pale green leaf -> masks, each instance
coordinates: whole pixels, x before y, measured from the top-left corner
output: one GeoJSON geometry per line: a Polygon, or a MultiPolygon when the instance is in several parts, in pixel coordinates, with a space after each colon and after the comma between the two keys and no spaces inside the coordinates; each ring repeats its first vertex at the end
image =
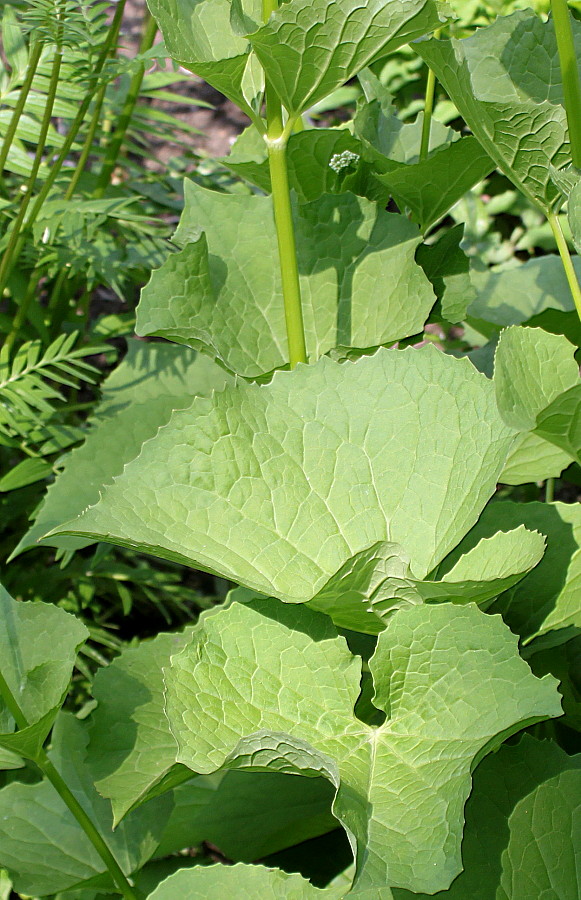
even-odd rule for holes
{"type": "MultiPolygon", "coordinates": [[[[0,862],[10,873],[16,892],[32,895],[42,895],[68,889],[98,879],[98,884],[110,889],[114,888],[101,858],[74,817],[50,783],[44,781],[36,784],[21,784],[14,782],[0,791],[0,862]]],[[[124,872],[129,875],[145,863],[154,853],[171,810],[171,797],[158,799],[134,812],[113,832],[109,803],[97,795],[85,765],[86,731],[83,724],[69,714],[61,714],[53,733],[52,761],[74,794],[96,824],[124,872]]]]}
{"type": "Polygon", "coordinates": [[[525,432],[517,437],[499,479],[502,484],[515,485],[543,481],[549,478],[559,477],[561,473],[571,462],[570,454],[540,437],[534,432],[525,432]]]}
{"type": "Polygon", "coordinates": [[[412,576],[421,580],[445,557],[475,522],[495,486],[514,435],[501,421],[494,395],[494,385],[466,360],[451,358],[431,347],[401,351],[383,350],[350,364],[324,358],[314,365],[275,374],[270,385],[238,385],[178,413],[104,491],[100,502],[62,530],[146,550],[220,574],[261,593],[299,603],[311,600],[352,557],[381,540],[399,544],[411,562],[412,576]]]}
{"type": "Polygon", "coordinates": [[[554,742],[537,741],[526,734],[516,746],[505,746],[482,762],[473,776],[474,786],[466,807],[466,823],[462,848],[464,870],[455,880],[449,890],[427,895],[394,890],[395,900],[482,900],[531,900],[543,897],[559,900],[576,900],[581,885],[573,861],[579,850],[578,816],[581,755],[570,757],[554,742]]]}
{"type": "Polygon", "coordinates": [[[0,585],[0,661],[2,675],[28,723],[28,727],[16,731],[14,721],[4,701],[0,698],[0,745],[18,754],[33,757],[37,754],[48,734],[67,693],[71,675],[78,649],[88,636],[87,628],[73,616],[50,604],[14,601],[0,585]]]}
{"type": "Polygon", "coordinates": [[[199,773],[210,773],[225,765],[234,768],[264,768],[310,775],[321,773],[338,788],[333,810],[357,849],[358,869],[354,897],[390,884],[416,890],[445,889],[461,867],[462,808],[470,790],[470,773],[475,761],[509,733],[543,717],[559,715],[560,705],[553,678],[537,680],[517,654],[516,639],[498,617],[487,616],[472,605],[461,608],[448,604],[414,606],[395,613],[380,636],[370,667],[375,683],[374,704],[389,716],[379,728],[365,725],[352,714],[359,691],[361,663],[335,635],[328,618],[267,600],[235,605],[208,619],[165,672],[168,717],[179,746],[178,760],[199,773]]]}
{"type": "Polygon", "coordinates": [[[437,5],[431,0],[392,0],[387,4],[382,0],[369,0],[363,5],[357,0],[336,0],[330,5],[327,0],[295,0],[283,4],[270,18],[269,22],[248,37],[270,81],[290,114],[296,116],[327,96],[375,60],[405,44],[440,27],[444,18],[439,15],[437,5]]]}
{"type": "Polygon", "coordinates": [[[102,400],[90,422],[85,443],[66,457],[63,471],[49,490],[36,516],[35,522],[14,551],[14,555],[40,542],[66,549],[76,549],[90,543],[85,540],[60,537],[42,540],[49,531],[97,501],[102,487],[123,470],[125,463],[135,457],[144,441],[152,437],[169,419],[174,409],[187,406],[195,395],[203,396],[223,387],[231,379],[208,358],[181,347],[130,341],[127,356],[104,383],[102,400]]]}
{"type": "MultiPolygon", "coordinates": [[[[286,326],[271,197],[224,194],[207,190],[188,180],[185,191],[186,206],[174,239],[185,248],[168,258],[143,290],[137,318],[137,330],[140,335],[155,334],[208,352],[232,372],[247,377],[258,377],[288,363],[286,326]]],[[[325,195],[296,209],[298,260],[308,356],[312,361],[335,347],[371,348],[420,332],[435,300],[431,285],[413,257],[421,239],[417,228],[404,217],[383,211],[373,203],[347,192],[338,196],[325,195]]]]}
{"type": "Polygon", "coordinates": [[[526,643],[537,640],[530,650],[543,646],[562,643],[575,635],[575,627],[581,626],[581,507],[577,504],[552,503],[548,504],[533,502],[523,504],[505,501],[492,503],[487,506],[477,524],[450,556],[444,565],[450,567],[462,552],[466,552],[484,537],[490,537],[500,530],[510,530],[523,523],[528,529],[535,530],[547,536],[547,547],[544,557],[530,574],[503,594],[492,609],[501,614],[512,630],[519,634],[526,643]],[[538,641],[538,635],[544,635],[542,643],[538,641]]]}
{"type": "Polygon", "coordinates": [[[25,486],[42,480],[50,475],[53,470],[52,464],[41,458],[36,457],[34,458],[28,458],[22,461],[15,466],[8,472],[0,478],[0,492],[5,492],[15,490],[25,486]]]}
{"type": "Polygon", "coordinates": [[[339,900],[340,894],[332,890],[321,890],[314,887],[298,874],[288,874],[279,870],[265,868],[261,866],[247,866],[239,864],[234,866],[215,865],[210,867],[202,866],[180,870],[161,883],[150,896],[148,900],[174,900],[178,897],[182,900],[224,900],[228,897],[235,897],[241,900],[257,900],[258,896],[270,900],[316,900],[320,897],[339,900]]]}
{"type": "MultiPolygon", "coordinates": [[[[527,9],[506,17],[499,17],[488,27],[478,29],[471,37],[460,40],[433,40],[417,43],[417,50],[433,70],[473,133],[496,164],[529,199],[547,211],[562,198],[551,177],[551,164],[557,171],[571,162],[558,52],[552,20],[545,22],[527,9]]],[[[581,24],[572,19],[577,51],[581,56],[581,24]]]]}
{"type": "Polygon", "coordinates": [[[518,582],[540,562],[545,550],[545,541],[542,535],[535,531],[529,531],[522,526],[508,532],[499,531],[491,537],[483,539],[463,556],[458,561],[439,581],[428,580],[417,583],[417,589],[423,600],[452,600],[463,603],[474,602],[481,605],[490,601],[518,582]]]}
{"type": "Polygon", "coordinates": [[[557,397],[579,382],[579,367],[574,358],[575,348],[564,336],[551,334],[538,328],[526,328],[511,326],[502,332],[495,354],[494,381],[499,408],[505,421],[516,430],[525,431],[535,430],[537,418],[557,397]]]}

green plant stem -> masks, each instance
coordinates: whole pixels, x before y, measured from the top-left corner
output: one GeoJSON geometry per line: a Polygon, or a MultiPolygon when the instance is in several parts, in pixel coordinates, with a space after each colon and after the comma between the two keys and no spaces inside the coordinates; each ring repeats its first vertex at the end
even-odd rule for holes
{"type": "MultiPolygon", "coordinates": [[[[266,87],[266,103],[267,129],[265,140],[267,146],[272,190],[272,196],[280,262],[280,266],[290,364],[291,370],[299,362],[306,363],[307,359],[294,226],[290,194],[286,153],[288,138],[294,124],[290,121],[284,127],[281,100],[267,80],[266,87]]],[[[267,21],[271,14],[278,6],[277,0],[263,0],[263,20],[267,21]]]]}
{"type": "Polygon", "coordinates": [[[44,112],[41,124],[37,146],[30,174],[18,214],[13,222],[7,247],[0,263],[0,298],[7,284],[6,283],[15,261],[15,254],[19,241],[23,224],[34,189],[44,152],[58,86],[62,61],[62,46],[57,44],[53,63],[44,112]]]}
{"type": "Polygon", "coordinates": [[[106,92],[107,85],[103,84],[99,90],[95,98],[95,104],[89,128],[85,140],[82,151],[76,164],[74,172],[64,197],[65,201],[69,201],[72,197],[80,179],[84,171],[90,154],[97,129],[106,92]]]}
{"type": "Polygon", "coordinates": [[[545,483],[545,503],[550,503],[554,501],[555,478],[548,478],[545,483]]]}
{"type": "Polygon", "coordinates": [[[42,52],[43,44],[40,40],[35,43],[29,58],[25,79],[21,87],[18,99],[13,111],[0,151],[0,188],[3,188],[3,173],[8,156],[14,137],[34,80],[42,52]]]}
{"type": "Polygon", "coordinates": [[[547,217],[555,239],[565,272],[578,315],[581,321],[581,290],[565,238],[559,221],[557,215],[551,211],[547,217]]]}
{"type": "Polygon", "coordinates": [[[572,161],[575,167],[581,168],[581,83],[575,50],[571,20],[571,15],[568,7],[567,0],[551,0],[551,6],[561,70],[564,100],[567,117],[572,161]]]}
{"type": "MultiPolygon", "coordinates": [[[[98,179],[94,195],[97,199],[102,197],[110,182],[111,176],[116,166],[127,131],[129,127],[140,92],[145,72],[145,64],[141,63],[138,69],[131,79],[128,91],[112,137],[107,147],[104,163],[98,179]]],[[[147,13],[145,26],[139,49],[140,55],[146,52],[152,47],[157,31],[157,23],[151,14],[147,13]]]]}
{"type": "MultiPolygon", "coordinates": [[[[138,895],[121,869],[117,861],[90,817],[83,808],[43,749],[34,757],[34,761],[43,774],[52,785],[77,821],[93,845],[106,866],[121,894],[127,900],[139,900],[138,895]]],[[[13,718],[19,730],[27,728],[29,724],[13,693],[4,677],[0,671],[0,695],[13,718]]]]}
{"type": "Polygon", "coordinates": [[[17,310],[11,330],[6,339],[6,345],[7,351],[9,355],[24,323],[25,323],[30,305],[38,287],[41,275],[37,268],[31,273],[26,292],[17,310]]]}
{"type": "MultiPolygon", "coordinates": [[[[39,214],[58,176],[82,125],[92,99],[92,94],[88,93],[83,100],[74,119],[58,156],[52,165],[41,190],[32,207],[26,223],[26,230],[13,229],[11,242],[12,246],[7,247],[0,268],[0,297],[2,296],[12,269],[18,260],[24,246],[27,232],[31,229],[39,214]]],[[[112,46],[116,43],[126,0],[119,0],[116,7],[114,16],[103,48],[94,69],[93,75],[98,76],[101,72],[110,53],[112,46]]]]}
{"type": "MultiPolygon", "coordinates": [[[[431,126],[434,104],[436,80],[435,74],[432,69],[428,69],[424,107],[424,116],[422,125],[422,129],[419,158],[421,162],[426,159],[428,155],[429,149],[431,126]]],[[[440,38],[441,30],[439,29],[434,32],[435,39],[440,38]]]]}

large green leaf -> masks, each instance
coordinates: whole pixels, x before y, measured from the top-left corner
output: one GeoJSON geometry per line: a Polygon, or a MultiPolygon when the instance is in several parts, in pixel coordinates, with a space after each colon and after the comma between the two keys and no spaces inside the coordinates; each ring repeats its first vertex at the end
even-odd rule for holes
{"type": "MultiPolygon", "coordinates": [[[[156,334],[209,352],[232,372],[247,377],[258,377],[288,363],[287,337],[271,197],[224,194],[207,190],[188,180],[185,190],[186,206],[174,239],[184,247],[154,272],[138,306],[138,334],[156,334]]],[[[296,209],[298,257],[308,355],[313,360],[335,347],[371,348],[420,332],[435,300],[431,285],[413,257],[421,239],[417,228],[404,217],[383,211],[373,203],[350,193],[323,196],[296,209]]]]}
{"type": "Polygon", "coordinates": [[[429,347],[420,350],[382,351],[353,363],[338,363],[325,357],[315,365],[275,374],[270,385],[241,385],[178,412],[103,494],[100,502],[62,530],[146,550],[220,574],[254,590],[292,602],[308,602],[355,556],[381,540],[401,545],[415,579],[422,580],[450,551],[473,524],[493,491],[515,433],[503,424],[495,402],[494,385],[466,360],[457,360],[429,347]]]}
{"type": "Polygon", "coordinates": [[[511,326],[502,332],[495,354],[494,379],[498,404],[505,421],[517,430],[525,432],[535,430],[539,414],[546,410],[553,401],[570,388],[579,383],[579,367],[574,358],[575,348],[564,336],[551,334],[540,329],[511,326]]]}
{"type": "Polygon", "coordinates": [[[337,822],[330,810],[334,794],[331,784],[324,778],[301,778],[276,772],[251,773],[232,769],[211,775],[195,777],[174,789],[174,808],[155,855],[161,857],[207,841],[216,846],[229,859],[249,863],[337,828],[337,822]]]}
{"type": "Polygon", "coordinates": [[[176,745],[163,712],[163,688],[162,667],[169,663],[170,655],[183,647],[190,637],[191,628],[181,634],[164,634],[135,648],[127,648],[109,667],[100,669],[95,677],[93,695],[99,704],[91,717],[88,763],[97,789],[101,795],[111,800],[115,825],[119,822],[133,806],[143,801],[153,789],[161,783],[168,789],[174,784],[184,780],[190,773],[175,765],[176,745]]]}
{"type": "Polygon", "coordinates": [[[575,461],[581,465],[581,385],[577,384],[560,395],[537,416],[535,433],[567,453],[575,461]]]}
{"type": "Polygon", "coordinates": [[[516,746],[505,746],[482,762],[474,773],[474,786],[466,807],[466,823],[462,848],[464,870],[455,880],[449,890],[427,895],[394,890],[394,900],[429,900],[433,897],[448,900],[528,900],[544,897],[565,900],[577,900],[580,888],[578,857],[581,846],[581,835],[579,831],[579,814],[581,778],[581,756],[570,757],[554,742],[538,742],[526,734],[516,746]]]}
{"type": "Polygon", "coordinates": [[[339,900],[341,894],[334,889],[322,890],[315,888],[298,874],[288,874],[279,870],[270,869],[260,866],[247,866],[239,864],[234,866],[215,865],[210,867],[202,866],[180,870],[161,883],[150,896],[148,900],[174,900],[178,897],[182,900],[224,900],[228,897],[235,897],[241,900],[256,900],[259,896],[269,900],[331,900],[339,900]]]}
{"type": "MultiPolygon", "coordinates": [[[[114,888],[103,862],[84,832],[51,784],[45,781],[35,784],[12,783],[0,791],[0,864],[8,869],[17,892],[29,895],[43,895],[94,882],[99,886],[114,888]]],[[[97,795],[85,764],[86,728],[70,714],[61,714],[53,733],[52,761],[78,800],[100,830],[107,844],[123,870],[128,875],[142,866],[154,853],[171,810],[171,797],[158,799],[134,812],[113,833],[109,803],[97,795]]]]}
{"type": "MultiPolygon", "coordinates": [[[[567,313],[574,312],[574,304],[561,261],[556,255],[549,255],[529,260],[523,264],[472,271],[472,280],[476,293],[476,299],[471,303],[468,312],[471,317],[489,322],[499,327],[521,324],[549,309],[567,313]]],[[[581,260],[575,257],[574,264],[579,278],[581,278],[581,260]]]]}
{"type": "MultiPolygon", "coordinates": [[[[417,43],[417,50],[437,76],[475,136],[498,166],[529,199],[546,211],[561,201],[561,194],[551,179],[551,165],[559,170],[571,162],[558,52],[552,19],[545,23],[532,12],[523,10],[506,17],[500,17],[490,26],[478,29],[473,36],[460,40],[433,40],[417,43]]],[[[573,20],[577,53],[581,55],[581,24],[573,20]]]]}
{"type": "MultiPolygon", "coordinates": [[[[289,184],[301,203],[311,202],[325,193],[338,193],[349,191],[372,200],[381,201],[385,207],[389,198],[388,189],[381,186],[371,174],[371,167],[361,158],[362,145],[346,128],[308,128],[290,135],[287,147],[287,161],[289,184]]],[[[271,186],[266,144],[256,128],[252,126],[243,132],[234,144],[230,154],[219,160],[223,165],[259,187],[267,193],[271,193],[271,186]]]]}
{"type": "Polygon", "coordinates": [[[32,602],[16,602],[0,585],[0,663],[2,676],[26,719],[29,726],[16,731],[14,721],[3,699],[0,696],[0,746],[33,759],[44,743],[68,690],[71,675],[78,649],[88,636],[87,628],[73,616],[52,605],[32,602]]]}
{"type": "Polygon", "coordinates": [[[249,54],[250,46],[247,39],[235,33],[230,24],[231,0],[150,0],[149,7],[157,21],[169,53],[175,61],[199,75],[251,115],[258,109],[261,97],[260,85],[254,85],[254,65],[249,54]]]}
{"type": "Polygon", "coordinates": [[[63,472],[49,489],[45,499],[37,513],[34,524],[20,542],[13,555],[40,542],[66,549],[76,549],[89,543],[84,539],[65,537],[42,539],[51,529],[78,514],[87,506],[97,501],[102,487],[123,470],[124,464],[137,455],[143,442],[155,435],[159,427],[167,423],[174,409],[189,405],[193,397],[210,394],[213,389],[220,389],[230,381],[229,376],[208,358],[181,347],[130,341],[127,356],[104,383],[102,400],[90,422],[90,429],[82,446],[72,451],[65,459],[63,472]]]}
{"type": "Polygon", "coordinates": [[[549,504],[531,502],[524,504],[505,501],[489,504],[477,523],[442,566],[440,570],[446,570],[455,563],[460,554],[467,552],[485,537],[492,537],[497,531],[513,529],[520,523],[547,536],[547,549],[543,558],[531,574],[502,594],[493,608],[493,612],[500,612],[513,631],[519,634],[526,644],[537,638],[530,650],[543,646],[562,643],[575,635],[581,624],[581,507],[576,504],[553,503],[549,504]],[[543,634],[542,643],[537,639],[543,634]]]}
{"type": "Polygon", "coordinates": [[[448,886],[461,867],[462,808],[470,790],[470,773],[474,763],[507,735],[528,723],[561,713],[554,679],[536,680],[517,652],[516,639],[498,617],[486,616],[474,606],[459,608],[450,604],[417,606],[396,612],[378,639],[377,649],[369,664],[375,685],[374,704],[388,715],[381,727],[370,727],[354,717],[353,708],[360,690],[361,661],[351,654],[326,617],[270,601],[256,601],[250,604],[236,604],[207,619],[166,671],[167,715],[179,746],[178,759],[194,771],[208,774],[220,768],[266,768],[298,774],[324,774],[338,789],[333,811],[348,832],[356,854],[358,872],[353,893],[357,897],[373,890],[379,899],[386,884],[431,892],[448,886]]]}
{"type": "Polygon", "coordinates": [[[295,0],[283,4],[270,18],[269,22],[248,37],[271,83],[291,115],[297,115],[327,96],[375,60],[405,44],[438,28],[445,19],[439,15],[437,5],[431,0],[394,0],[386,4],[383,0],[369,0],[363,6],[359,0],[336,0],[331,4],[326,0],[295,0]]]}
{"type": "Polygon", "coordinates": [[[560,449],[555,445],[540,437],[534,432],[526,432],[517,438],[508,457],[504,468],[498,480],[504,484],[515,485],[543,481],[548,478],[558,477],[571,462],[570,454],[560,449]]]}
{"type": "Polygon", "coordinates": [[[458,200],[476,184],[489,174],[494,164],[475,138],[468,136],[437,149],[426,159],[410,165],[388,161],[379,166],[381,173],[374,176],[387,187],[402,213],[409,211],[412,219],[425,232],[436,222],[445,215],[458,200]]]}

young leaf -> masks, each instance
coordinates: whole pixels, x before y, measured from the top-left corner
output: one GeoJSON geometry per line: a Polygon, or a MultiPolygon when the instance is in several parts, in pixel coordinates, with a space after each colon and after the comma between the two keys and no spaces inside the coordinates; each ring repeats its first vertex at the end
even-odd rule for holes
{"type": "MultiPolygon", "coordinates": [[[[30,895],[44,895],[95,882],[106,889],[114,889],[103,862],[84,832],[50,783],[44,781],[34,784],[11,783],[0,792],[0,864],[8,869],[17,892],[30,895]]],[[[97,825],[124,872],[129,875],[144,864],[154,853],[171,810],[171,797],[161,798],[133,813],[113,833],[109,803],[97,795],[85,765],[86,727],[71,715],[62,713],[54,728],[51,758],[70,788],[97,825]]]]}
{"type": "Polygon", "coordinates": [[[63,472],[49,489],[45,499],[36,515],[35,523],[21,540],[13,556],[39,542],[69,550],[85,546],[89,541],[77,538],[63,537],[43,539],[49,530],[71,518],[88,505],[97,501],[101,487],[122,471],[125,463],[138,455],[141,445],[168,421],[174,409],[189,405],[193,396],[209,394],[214,388],[220,389],[231,379],[207,358],[181,347],[130,341],[127,355],[103,385],[103,400],[97,408],[84,444],[66,458],[63,472]]]}
{"type": "Polygon", "coordinates": [[[388,885],[431,891],[445,889],[461,868],[462,809],[470,789],[470,772],[475,762],[509,733],[535,720],[561,713],[555,683],[550,677],[539,682],[517,654],[516,639],[498,618],[486,616],[473,606],[458,608],[449,604],[416,606],[396,612],[381,635],[370,665],[375,685],[374,704],[388,714],[383,726],[369,727],[354,717],[353,708],[359,692],[360,660],[351,656],[343,640],[336,637],[328,619],[270,601],[261,601],[235,605],[208,619],[166,671],[167,714],[179,746],[178,760],[195,771],[207,774],[224,766],[236,768],[266,767],[281,771],[325,774],[338,790],[333,810],[348,832],[359,864],[353,896],[388,885]]]}
{"type": "MultiPolygon", "coordinates": [[[[499,167],[530,200],[547,212],[561,202],[561,193],[552,181],[551,166],[558,170],[570,163],[570,152],[557,45],[552,19],[546,22],[527,9],[499,18],[486,28],[479,28],[473,36],[460,40],[433,40],[417,43],[417,50],[434,72],[483,148],[499,167]]],[[[573,20],[573,27],[578,54],[581,53],[581,24],[573,20]]]]}
{"type": "Polygon", "coordinates": [[[496,405],[493,384],[466,360],[457,360],[429,347],[420,350],[382,351],[353,363],[340,364],[327,358],[291,373],[277,372],[269,385],[242,385],[215,395],[211,404],[198,400],[187,410],[177,413],[104,493],[100,502],[61,530],[140,548],[220,574],[264,594],[299,603],[311,600],[338,570],[356,554],[381,540],[399,544],[410,561],[414,578],[422,580],[468,531],[493,491],[515,433],[503,424],[496,405]]]}
{"type": "Polygon", "coordinates": [[[79,647],[88,637],[88,631],[79,619],[50,604],[14,601],[0,585],[0,663],[2,675],[29,725],[15,731],[15,723],[4,699],[0,697],[0,746],[26,757],[34,758],[42,747],[67,693],[72,670],[79,647]]]}
{"type": "Polygon", "coordinates": [[[149,900],[174,900],[178,897],[182,900],[223,900],[227,897],[236,897],[240,900],[255,900],[258,896],[274,900],[338,900],[343,895],[334,889],[321,890],[314,887],[299,875],[266,868],[257,865],[249,866],[240,864],[233,866],[215,865],[210,867],[202,866],[180,870],[162,882],[149,897],[149,900]]]}
{"type": "Polygon", "coordinates": [[[508,456],[503,470],[499,478],[499,482],[510,485],[517,485],[541,481],[553,477],[559,477],[563,470],[571,464],[571,455],[540,437],[534,432],[525,432],[517,438],[508,456]]]}
{"type": "MultiPolygon", "coordinates": [[[[184,343],[213,355],[228,369],[245,377],[258,377],[288,363],[287,337],[275,231],[271,198],[217,193],[200,187],[186,181],[186,206],[174,239],[185,249],[169,257],[144,289],[138,311],[137,330],[140,335],[153,334],[184,343]]],[[[386,212],[370,202],[348,193],[325,196],[296,210],[298,257],[308,355],[314,360],[335,347],[366,349],[389,343],[421,330],[435,299],[431,286],[413,257],[421,239],[418,230],[404,217],[386,212]]]]}
{"type": "Polygon", "coordinates": [[[282,5],[270,18],[269,22],[249,37],[258,58],[264,67],[267,77],[291,116],[297,116],[344,84],[372,62],[403,45],[440,27],[444,19],[440,17],[437,5],[431,0],[394,0],[387,4],[382,0],[369,0],[363,5],[357,0],[337,0],[330,5],[327,0],[295,0],[282,5]]]}
{"type": "MultiPolygon", "coordinates": [[[[482,762],[476,769],[472,793],[466,805],[466,823],[462,848],[464,869],[448,890],[435,894],[436,900],[529,900],[543,895],[575,900],[581,886],[575,861],[575,853],[579,840],[577,821],[581,783],[581,755],[570,757],[554,742],[538,741],[525,734],[516,746],[505,746],[482,762]]],[[[434,895],[418,894],[395,890],[393,900],[431,900],[434,895]]]]}

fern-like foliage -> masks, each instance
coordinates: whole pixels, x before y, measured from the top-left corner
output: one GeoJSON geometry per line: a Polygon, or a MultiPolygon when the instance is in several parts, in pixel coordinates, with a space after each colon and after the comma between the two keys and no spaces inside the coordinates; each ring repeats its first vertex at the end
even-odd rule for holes
{"type": "Polygon", "coordinates": [[[110,348],[91,346],[75,347],[77,333],[61,335],[44,350],[40,341],[30,341],[21,346],[11,360],[6,345],[0,352],[0,446],[20,446],[24,443],[40,445],[54,436],[51,421],[66,400],[62,387],[77,388],[81,382],[95,383],[100,375],[99,370],[85,361],[85,357],[99,353],[110,348]]]}

